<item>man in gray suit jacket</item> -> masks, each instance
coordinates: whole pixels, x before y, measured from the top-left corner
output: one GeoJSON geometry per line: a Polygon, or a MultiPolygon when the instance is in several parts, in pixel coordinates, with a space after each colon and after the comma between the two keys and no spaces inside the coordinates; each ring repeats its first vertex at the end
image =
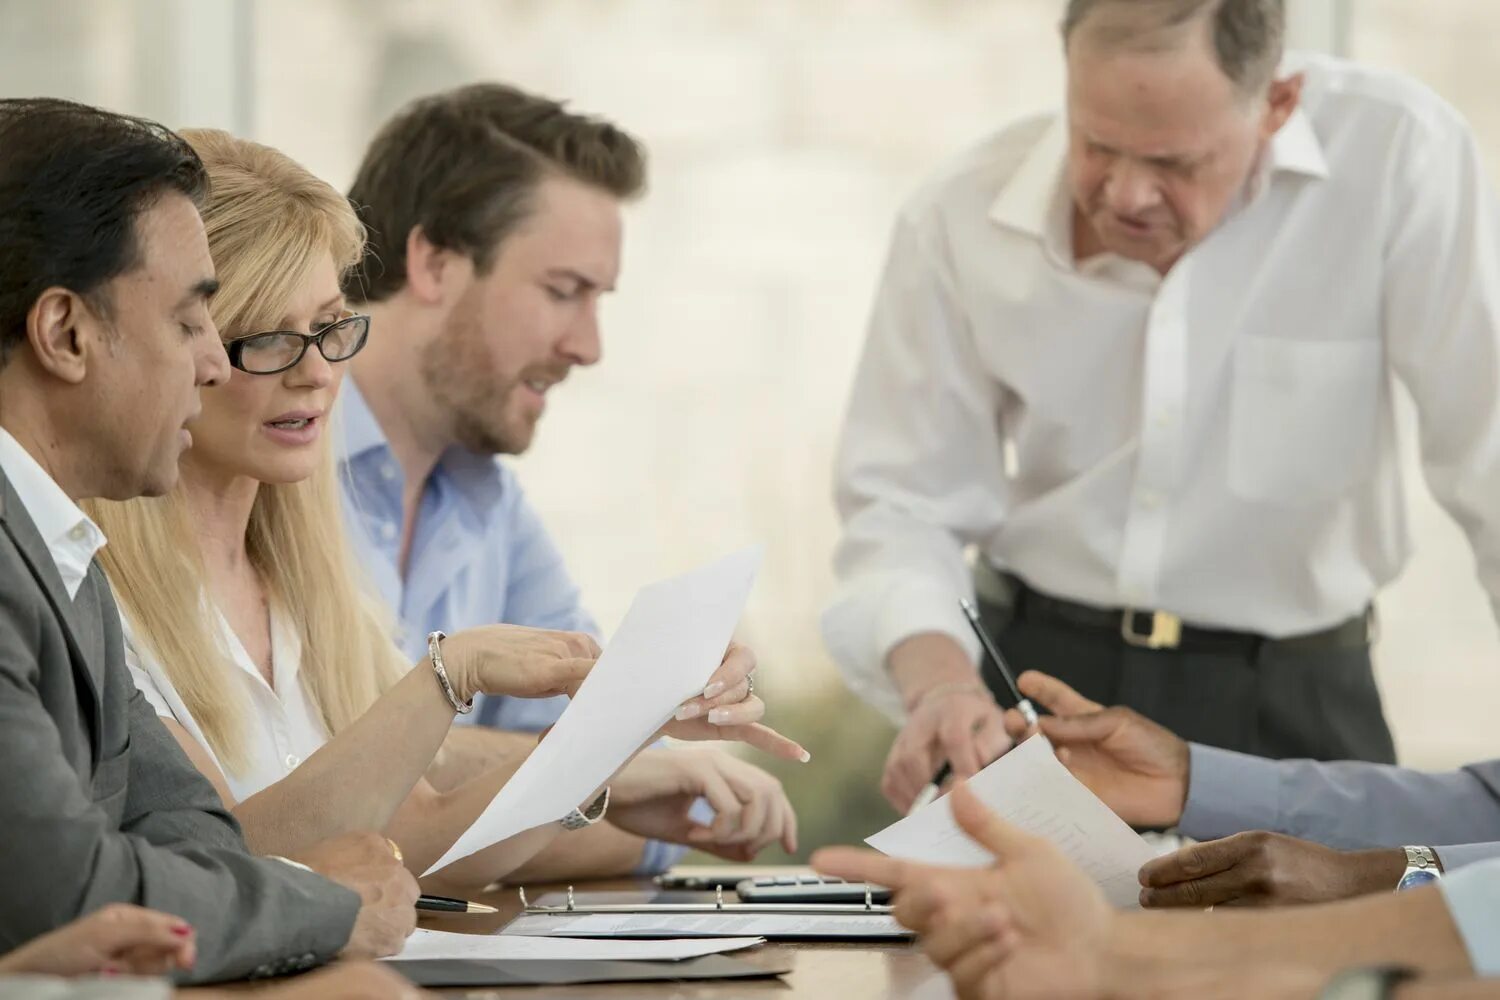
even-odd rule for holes
{"type": "Polygon", "coordinates": [[[175,483],[177,460],[190,439],[183,425],[199,411],[198,388],[227,378],[228,362],[206,306],[217,285],[197,207],[208,187],[203,165],[185,143],[161,126],[58,100],[0,100],[0,672],[0,953],[112,901],[130,902],[179,915],[196,930],[197,961],[187,978],[197,981],[279,974],[309,967],[340,954],[367,956],[394,952],[414,924],[415,882],[376,834],[322,844],[299,864],[250,856],[235,822],[135,689],[124,666],[119,614],[93,555],[106,541],[74,501],[94,495],[115,499],[162,494],[175,483]]]}
{"type": "MultiPolygon", "coordinates": [[[[1142,870],[1142,904],[1149,907],[1318,902],[1395,889],[1410,868],[1436,863],[1439,874],[1500,857],[1500,760],[1480,762],[1448,773],[1427,773],[1376,763],[1265,759],[1191,743],[1128,708],[1100,706],[1053,677],[1030,671],[1018,679],[1023,694],[1055,715],[1042,718],[1040,728],[1058,749],[1071,770],[1125,820],[1138,827],[1173,828],[1201,842],[1148,863],[1142,870]]],[[[1013,736],[1023,736],[1027,725],[1013,709],[1007,713],[1006,726],[1013,736]]]]}

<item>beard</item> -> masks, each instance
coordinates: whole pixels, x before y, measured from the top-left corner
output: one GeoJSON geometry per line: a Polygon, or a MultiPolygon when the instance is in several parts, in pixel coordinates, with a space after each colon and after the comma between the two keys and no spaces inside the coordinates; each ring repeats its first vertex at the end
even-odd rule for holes
{"type": "Polygon", "coordinates": [[[495,367],[478,316],[477,304],[469,301],[457,302],[440,336],[422,357],[421,372],[425,389],[446,414],[452,439],[469,451],[482,455],[521,454],[529,448],[536,430],[536,417],[515,411],[512,403],[516,390],[528,380],[537,379],[552,383],[562,380],[568,369],[554,364],[530,366],[518,374],[501,382],[492,373],[495,367]]]}

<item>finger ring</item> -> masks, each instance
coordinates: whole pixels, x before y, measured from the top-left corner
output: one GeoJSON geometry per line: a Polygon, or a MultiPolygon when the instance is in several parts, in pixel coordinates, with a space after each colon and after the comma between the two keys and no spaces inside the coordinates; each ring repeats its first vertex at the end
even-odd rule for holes
{"type": "Polygon", "coordinates": [[[743,700],[747,700],[754,696],[755,687],[754,678],[754,671],[746,675],[747,691],[743,700]]]}
{"type": "Polygon", "coordinates": [[[386,838],[387,842],[391,849],[396,861],[400,863],[404,864],[404,856],[398,844],[390,838],[386,838]]]}

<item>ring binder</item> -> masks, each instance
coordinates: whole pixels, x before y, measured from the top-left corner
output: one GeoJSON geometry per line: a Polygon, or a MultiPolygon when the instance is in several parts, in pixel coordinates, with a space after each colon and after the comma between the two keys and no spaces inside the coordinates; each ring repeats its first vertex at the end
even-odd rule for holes
{"type": "Polygon", "coordinates": [[[647,902],[620,904],[595,904],[581,906],[577,904],[573,885],[568,885],[566,892],[566,904],[562,906],[543,906],[530,902],[523,887],[517,888],[524,915],[570,915],[642,913],[704,913],[814,915],[891,915],[892,906],[873,903],[871,891],[867,886],[864,904],[765,904],[725,903],[723,887],[716,888],[714,903],[687,903],[656,904],[647,902]]]}

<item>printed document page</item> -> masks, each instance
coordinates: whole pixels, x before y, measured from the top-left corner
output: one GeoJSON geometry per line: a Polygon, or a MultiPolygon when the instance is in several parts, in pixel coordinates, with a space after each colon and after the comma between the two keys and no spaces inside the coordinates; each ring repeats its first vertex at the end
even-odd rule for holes
{"type": "MultiPolygon", "coordinates": [[[[1051,744],[1042,735],[1034,735],[968,780],[970,790],[1008,822],[1029,833],[1050,840],[1101,887],[1112,905],[1121,908],[1139,907],[1138,869],[1158,853],[1058,761],[1051,744]]],[[[866,840],[869,845],[893,857],[941,865],[980,866],[993,863],[992,855],[960,831],[952,816],[949,799],[946,795],[866,840]]]]}
{"type": "Polygon", "coordinates": [[[520,832],[559,820],[580,806],[672,717],[680,703],[700,694],[722,660],[747,601],[762,558],[762,548],[756,545],[689,573],[641,589],[596,665],[555,725],[478,818],[429,870],[428,874],[520,832]]]}

